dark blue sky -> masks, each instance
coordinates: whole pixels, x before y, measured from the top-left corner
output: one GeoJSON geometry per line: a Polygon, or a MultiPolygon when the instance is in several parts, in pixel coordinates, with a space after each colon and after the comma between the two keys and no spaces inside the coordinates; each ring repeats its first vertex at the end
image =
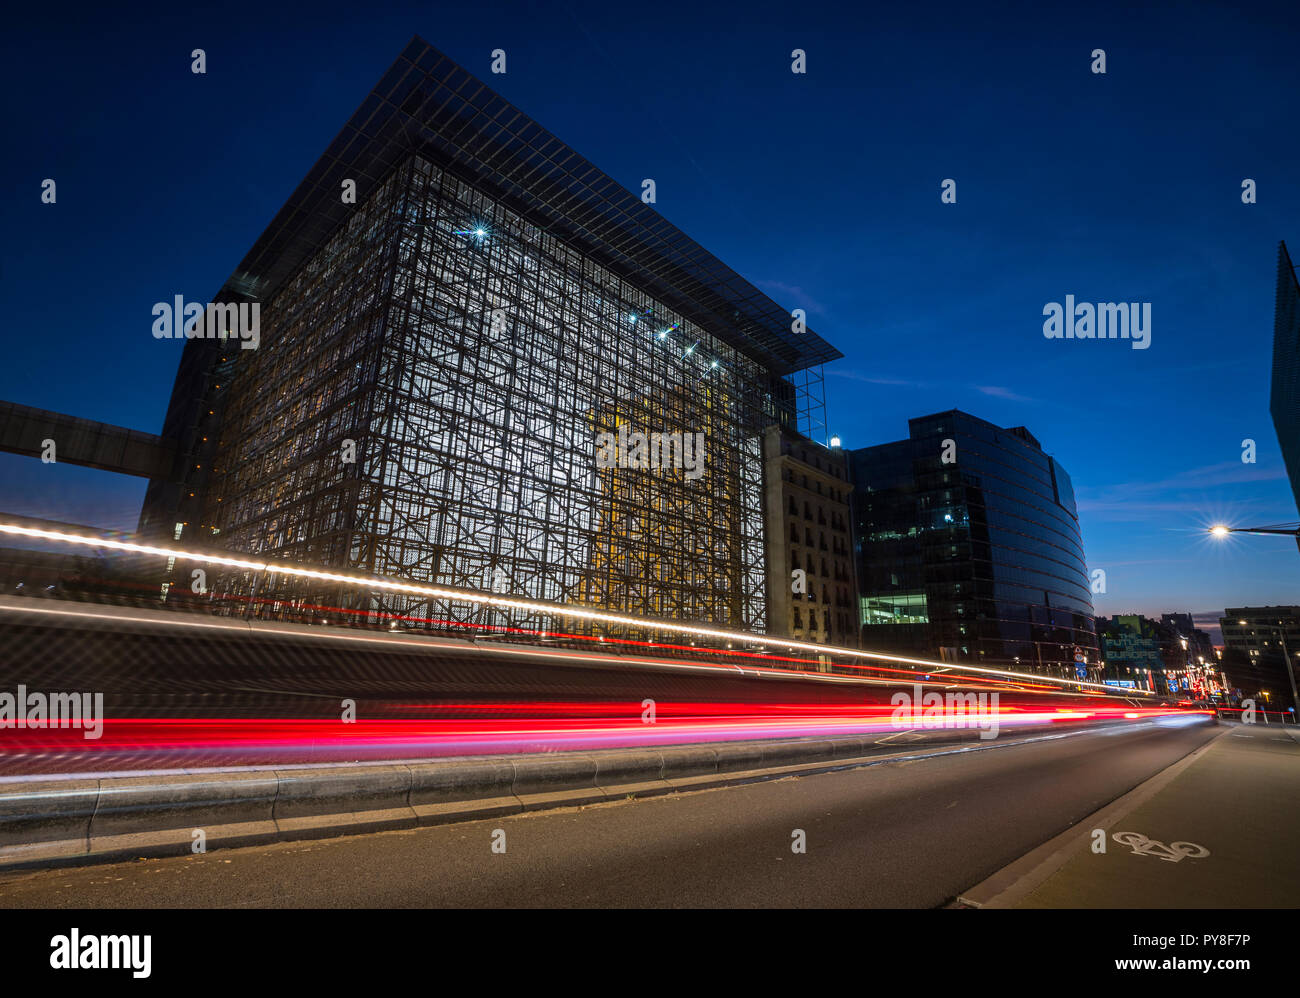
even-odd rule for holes
{"type": "MultiPolygon", "coordinates": [[[[1074,478],[1089,564],[1108,573],[1098,612],[1187,610],[1216,616],[1227,604],[1300,602],[1300,558],[1290,541],[1260,537],[1208,543],[1202,529],[1212,521],[1264,524],[1297,519],[1268,412],[1276,242],[1300,246],[1300,16],[1295,5],[1194,4],[1148,11],[1080,4],[1073,14],[1030,3],[974,12],[928,4],[884,12],[807,3],[558,3],[221,5],[209,13],[178,6],[23,7],[1,42],[5,126],[1,398],[154,431],[159,430],[180,347],[149,335],[154,301],[208,301],[413,33],[427,38],[633,191],[654,177],[660,212],[785,306],[807,308],[810,325],[847,355],[827,369],[829,423],[851,448],[903,437],[907,418],[956,406],[1003,425],[1027,425],[1074,478]],[[1080,301],[1152,302],[1152,347],[1134,351],[1127,342],[1045,340],[1042,307],[1071,293],[1080,301]],[[190,50],[207,50],[208,74],[190,73],[190,50]],[[58,204],[40,204],[40,182],[57,180],[58,204]],[[808,74],[790,73],[790,51],[807,50],[808,74]],[[507,74],[489,73],[490,51],[507,50],[507,74]],[[1242,179],[1258,182],[1258,204],[1241,204],[1242,179]],[[957,204],[939,202],[944,178],[957,180],[957,204]],[[1106,50],[1107,74],[1090,72],[1092,49],[1106,50]],[[1257,441],[1257,464],[1241,463],[1244,438],[1257,441]]],[[[106,475],[0,455],[0,510],[132,528],[143,486],[106,475]]]]}

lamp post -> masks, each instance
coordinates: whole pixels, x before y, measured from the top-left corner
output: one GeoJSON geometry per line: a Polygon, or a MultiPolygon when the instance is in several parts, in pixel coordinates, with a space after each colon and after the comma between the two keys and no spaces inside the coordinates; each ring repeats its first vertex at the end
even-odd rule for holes
{"type": "MultiPolygon", "coordinates": [[[[1241,528],[1216,525],[1209,528],[1209,534],[1222,539],[1232,533],[1242,533],[1292,536],[1300,549],[1300,524],[1285,524],[1266,527],[1241,528]]],[[[1298,693],[1290,658],[1285,639],[1285,624],[1280,627],[1279,638],[1284,660],[1285,669],[1291,688],[1294,704],[1300,710],[1300,693],[1298,693]]],[[[1300,714],[1296,719],[1300,722],[1300,714]]]]}
{"type": "Polygon", "coordinates": [[[1261,527],[1230,527],[1222,524],[1209,527],[1208,532],[1215,537],[1223,538],[1233,533],[1265,534],[1291,536],[1296,540],[1298,549],[1300,546],[1300,524],[1286,524],[1261,527]]]}

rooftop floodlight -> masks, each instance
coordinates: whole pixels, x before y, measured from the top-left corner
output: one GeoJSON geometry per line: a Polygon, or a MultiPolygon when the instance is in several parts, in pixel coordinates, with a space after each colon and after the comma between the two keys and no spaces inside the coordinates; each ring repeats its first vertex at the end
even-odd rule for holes
{"type": "Polygon", "coordinates": [[[829,444],[831,448],[840,448],[842,443],[841,438],[837,435],[833,435],[830,439],[830,444],[829,444]]]}

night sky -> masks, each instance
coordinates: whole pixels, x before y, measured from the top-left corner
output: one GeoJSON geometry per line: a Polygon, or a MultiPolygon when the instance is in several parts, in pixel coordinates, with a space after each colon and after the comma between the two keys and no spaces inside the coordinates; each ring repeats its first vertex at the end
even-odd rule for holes
{"type": "MultiPolygon", "coordinates": [[[[826,369],[829,426],[851,448],[905,437],[909,417],[957,407],[1004,426],[1027,425],[1074,479],[1089,567],[1107,571],[1108,594],[1095,597],[1098,613],[1191,611],[1208,624],[1228,605],[1300,602],[1300,553],[1285,537],[1205,538],[1208,524],[1264,525],[1297,520],[1268,410],[1276,249],[1281,238],[1300,248],[1300,7],[1187,4],[1180,14],[1095,8],[1068,14],[1025,3],[979,14],[928,4],[883,13],[805,3],[560,3],[222,5],[216,8],[25,5],[10,15],[4,41],[4,243],[0,284],[5,322],[0,398],[158,432],[181,346],[151,337],[153,302],[210,299],[413,33],[425,37],[631,190],[655,178],[659,212],[787,308],[806,308],[810,326],[847,355],[826,369]],[[1152,344],[1043,338],[1043,307],[1072,293],[1079,302],[1151,302],[1152,344]],[[206,49],[208,74],[191,74],[190,51],[206,49]],[[57,205],[40,203],[42,179],[57,180],[57,205]],[[807,51],[807,75],[790,72],[791,49],[807,51]],[[1241,203],[1242,179],[1257,181],[1258,204],[1241,203]],[[507,50],[507,74],[488,71],[495,48],[507,50]],[[957,204],[940,203],[944,179],[957,180],[957,204]],[[1106,50],[1106,75],[1091,73],[1093,48],[1106,50]],[[1240,460],[1246,438],[1257,443],[1257,463],[1240,460]]],[[[144,482],[0,454],[0,511],[133,529],[144,482]]]]}

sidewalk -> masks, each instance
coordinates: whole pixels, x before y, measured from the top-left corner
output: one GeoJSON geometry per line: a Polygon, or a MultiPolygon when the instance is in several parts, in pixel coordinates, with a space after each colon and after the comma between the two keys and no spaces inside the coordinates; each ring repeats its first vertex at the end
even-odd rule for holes
{"type": "Polygon", "coordinates": [[[962,904],[996,908],[1292,908],[1300,906],[1300,851],[1295,847],[1300,829],[1300,736],[1293,727],[1225,723],[1218,738],[961,896],[962,904]],[[1105,830],[1105,854],[1093,853],[1094,829],[1105,830]]]}

